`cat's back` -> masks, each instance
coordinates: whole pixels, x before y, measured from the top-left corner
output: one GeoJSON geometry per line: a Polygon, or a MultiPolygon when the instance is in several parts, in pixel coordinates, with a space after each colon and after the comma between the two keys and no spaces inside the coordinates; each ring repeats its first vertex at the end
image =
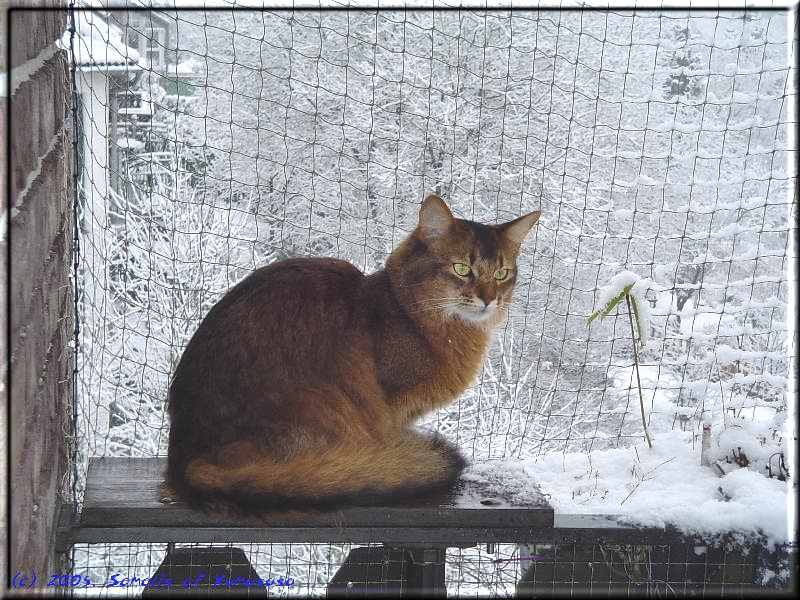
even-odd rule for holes
{"type": "Polygon", "coordinates": [[[310,379],[309,364],[324,368],[346,343],[347,333],[352,327],[364,275],[349,262],[331,258],[293,258],[276,262],[256,270],[230,290],[206,315],[187,346],[176,371],[175,381],[180,384],[210,370],[215,372],[218,383],[232,376],[231,385],[244,385],[248,379],[257,375],[270,375],[273,380],[280,374],[281,378],[301,374],[310,379]]]}
{"type": "Polygon", "coordinates": [[[228,291],[218,303],[212,307],[201,323],[187,348],[190,355],[200,352],[204,354],[211,348],[232,354],[257,351],[275,352],[303,346],[312,341],[349,329],[364,276],[356,267],[346,261],[330,258],[307,258],[287,259],[259,268],[228,291]]]}
{"type": "Polygon", "coordinates": [[[313,257],[298,257],[278,261],[257,269],[233,289],[241,287],[243,292],[252,287],[263,288],[271,293],[278,293],[290,289],[294,292],[326,292],[345,291],[356,288],[363,277],[363,273],[350,263],[341,259],[313,257]]]}
{"type": "Polygon", "coordinates": [[[253,319],[265,322],[274,318],[282,322],[288,317],[306,314],[305,320],[315,320],[318,311],[336,320],[345,316],[338,313],[349,308],[358,293],[363,274],[354,266],[347,261],[331,258],[301,257],[278,261],[258,269],[232,288],[208,314],[205,321],[212,321],[225,315],[246,323],[253,319]]]}

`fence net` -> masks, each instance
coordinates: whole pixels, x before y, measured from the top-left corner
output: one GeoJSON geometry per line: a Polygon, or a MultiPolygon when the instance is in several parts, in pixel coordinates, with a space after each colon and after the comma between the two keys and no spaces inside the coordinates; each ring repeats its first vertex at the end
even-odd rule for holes
{"type": "Polygon", "coordinates": [[[455,403],[424,419],[474,459],[528,458],[563,452],[588,453],[638,442],[643,437],[628,315],[623,309],[587,326],[601,287],[614,275],[627,270],[650,280],[648,341],[638,357],[650,431],[698,430],[703,419],[734,419],[757,432],[770,450],[781,449],[788,373],[787,278],[795,151],[789,136],[796,90],[790,15],[780,11],[615,11],[207,10],[75,11],[64,41],[73,61],[76,108],[80,237],[76,431],[72,494],[79,503],[89,456],[164,456],[168,429],[165,406],[170,375],[199,321],[224,292],[260,265],[292,256],[336,256],[369,272],[380,268],[391,249],[413,229],[423,193],[436,190],[460,217],[494,224],[539,208],[543,217],[521,253],[514,306],[476,381],[455,403]]]}
{"type": "MultiPolygon", "coordinates": [[[[528,546],[499,545],[449,549],[440,565],[445,569],[444,582],[449,595],[457,597],[551,597],[555,591],[604,596],[696,596],[709,594],[738,597],[761,590],[767,583],[757,574],[766,557],[755,552],[701,546],[631,543],[549,541],[528,546]]],[[[266,597],[265,588],[273,595],[321,596],[333,592],[348,592],[351,597],[369,597],[380,593],[397,595],[403,588],[402,573],[416,559],[376,545],[326,544],[217,544],[213,545],[178,544],[170,549],[174,558],[166,561],[165,545],[135,544],[125,545],[95,544],[78,546],[75,551],[83,556],[82,571],[93,586],[104,582],[114,595],[136,596],[144,590],[204,593],[226,589],[249,593],[250,597],[266,597]],[[349,552],[361,548],[349,583],[337,578],[337,573],[349,552]],[[148,581],[124,582],[137,569],[146,574],[148,581]],[[109,556],[117,556],[116,562],[110,563],[109,556]]],[[[77,585],[74,596],[96,597],[97,590],[77,585]]]]}

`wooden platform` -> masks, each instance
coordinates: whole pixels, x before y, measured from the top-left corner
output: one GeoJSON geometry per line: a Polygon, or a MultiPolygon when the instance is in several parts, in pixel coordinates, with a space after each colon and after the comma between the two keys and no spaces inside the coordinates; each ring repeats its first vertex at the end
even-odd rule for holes
{"type": "Polygon", "coordinates": [[[532,480],[521,480],[518,473],[492,477],[488,482],[465,476],[452,497],[427,498],[400,506],[353,507],[329,511],[270,513],[267,524],[244,520],[224,521],[179,503],[162,503],[160,490],[165,464],[164,458],[100,458],[90,460],[83,509],[75,520],[68,505],[62,513],[58,545],[63,548],[72,543],[203,542],[331,542],[376,542],[406,544],[421,543],[468,547],[480,542],[523,542],[534,539],[537,531],[553,530],[554,512],[532,480]]]}

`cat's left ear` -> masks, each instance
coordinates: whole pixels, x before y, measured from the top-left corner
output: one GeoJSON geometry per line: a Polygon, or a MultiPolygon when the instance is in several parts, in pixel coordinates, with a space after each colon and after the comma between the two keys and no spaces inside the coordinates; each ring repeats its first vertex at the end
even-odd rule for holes
{"type": "Polygon", "coordinates": [[[540,211],[534,211],[507,223],[500,225],[499,228],[506,238],[518,245],[522,243],[529,232],[538,221],[541,213],[540,211]]]}

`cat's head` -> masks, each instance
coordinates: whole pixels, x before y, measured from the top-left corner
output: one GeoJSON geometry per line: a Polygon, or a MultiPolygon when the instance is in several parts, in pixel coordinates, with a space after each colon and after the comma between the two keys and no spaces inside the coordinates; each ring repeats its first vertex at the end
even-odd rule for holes
{"type": "Polygon", "coordinates": [[[446,318],[455,318],[478,326],[487,327],[501,321],[508,306],[517,277],[517,258],[521,243],[540,217],[540,212],[532,212],[507,223],[496,225],[486,225],[467,220],[454,218],[447,206],[438,196],[428,195],[422,203],[417,227],[412,234],[389,258],[387,266],[409,312],[418,315],[440,315],[446,318]]]}

